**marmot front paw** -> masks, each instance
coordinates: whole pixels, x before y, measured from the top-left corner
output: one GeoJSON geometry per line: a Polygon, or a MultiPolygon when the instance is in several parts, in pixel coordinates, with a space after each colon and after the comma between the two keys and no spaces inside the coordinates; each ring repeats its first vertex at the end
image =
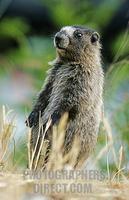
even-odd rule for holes
{"type": "Polygon", "coordinates": [[[37,111],[32,111],[29,116],[27,120],[25,122],[27,127],[28,125],[31,129],[32,126],[36,126],[37,123],[39,119],[39,112],[37,111]]]}

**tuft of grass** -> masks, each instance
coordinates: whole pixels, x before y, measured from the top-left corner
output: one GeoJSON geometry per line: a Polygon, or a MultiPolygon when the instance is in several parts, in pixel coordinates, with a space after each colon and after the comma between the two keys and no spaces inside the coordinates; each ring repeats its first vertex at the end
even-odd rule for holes
{"type": "Polygon", "coordinates": [[[58,126],[54,126],[53,128],[52,139],[52,145],[51,150],[47,153],[49,153],[49,160],[45,165],[45,158],[49,141],[45,139],[45,135],[47,131],[51,125],[51,119],[49,119],[47,123],[46,128],[42,136],[38,153],[36,154],[36,149],[39,142],[40,136],[40,131],[44,131],[40,129],[42,129],[42,126],[39,125],[39,129],[36,144],[34,150],[31,149],[31,129],[29,129],[28,138],[28,161],[29,161],[28,165],[30,170],[42,169],[46,168],[49,170],[63,169],[66,166],[64,165],[68,165],[71,167],[69,168],[74,168],[75,164],[76,164],[80,146],[78,141],[75,136],[72,148],[69,153],[68,152],[65,156],[63,153],[65,136],[65,131],[67,123],[68,115],[68,113],[65,113],[62,117],[58,126]],[[55,160],[58,160],[58,162],[55,162],[55,160]],[[33,158],[35,158],[35,154],[36,155],[36,159],[33,158]],[[32,150],[32,154],[31,152],[32,150]]]}
{"type": "Polygon", "coordinates": [[[1,110],[0,121],[0,166],[3,168],[7,168],[9,164],[9,161],[11,165],[11,163],[12,149],[11,150],[10,144],[13,143],[14,147],[13,145],[14,152],[15,150],[14,133],[16,127],[15,122],[14,116],[11,116],[12,112],[12,110],[7,110],[5,106],[3,106],[1,110]]]}
{"type": "MultiPolygon", "coordinates": [[[[63,148],[65,135],[65,131],[68,115],[69,114],[65,113],[60,122],[58,126],[53,126],[52,142],[52,146],[49,159],[46,168],[47,172],[61,172],[60,177],[57,178],[55,177],[51,179],[43,176],[39,178],[33,173],[38,173],[38,168],[41,165],[40,160],[38,155],[35,163],[34,158],[35,150],[31,153],[30,147],[31,129],[28,130],[28,140],[27,144],[28,148],[28,163],[29,169],[23,172],[16,171],[12,173],[11,166],[9,171],[0,169],[0,199],[8,200],[17,200],[25,198],[28,199],[39,198],[43,199],[56,200],[72,200],[76,198],[79,200],[86,199],[112,199],[110,198],[128,199],[129,189],[129,180],[124,176],[123,171],[123,148],[121,145],[119,152],[117,153],[114,146],[114,142],[111,128],[107,118],[103,118],[103,127],[106,131],[106,136],[105,140],[106,144],[100,151],[94,162],[97,163],[103,156],[107,155],[107,167],[108,177],[101,180],[90,179],[86,179],[79,174],[76,179],[70,174],[77,160],[79,149],[80,147],[76,138],[74,139],[73,146],[69,153],[63,156],[63,148]],[[35,192],[35,187],[45,185],[46,183],[48,188],[61,184],[62,187],[60,192],[50,190],[46,193],[42,193],[42,191],[35,192]],[[114,176],[111,175],[110,170],[110,166],[108,160],[108,154],[109,148],[113,152],[114,160],[117,170],[114,174],[114,176]],[[81,185],[81,187],[87,186],[87,190],[78,193],[77,187],[74,191],[71,191],[71,184],[77,186],[81,185]],[[63,170],[67,170],[67,179],[63,178],[63,170]],[[67,189],[63,190],[63,185],[67,185],[67,189]],[[32,170],[32,166],[34,166],[34,171],[32,170]]],[[[1,119],[0,124],[0,147],[2,150],[0,155],[1,161],[5,164],[3,166],[10,165],[7,160],[10,150],[9,146],[13,138],[14,132],[16,126],[13,121],[15,119],[11,117],[11,121],[7,120],[11,113],[10,111],[6,112],[6,110],[3,106],[1,119]]],[[[45,152],[46,147],[45,146],[44,139],[43,137],[39,150],[39,154],[45,152]]],[[[45,133],[51,124],[51,120],[49,120],[45,131],[45,133]]],[[[78,170],[74,170],[74,173],[79,172],[78,170]]],[[[40,172],[44,173],[42,167],[40,172]]]]}

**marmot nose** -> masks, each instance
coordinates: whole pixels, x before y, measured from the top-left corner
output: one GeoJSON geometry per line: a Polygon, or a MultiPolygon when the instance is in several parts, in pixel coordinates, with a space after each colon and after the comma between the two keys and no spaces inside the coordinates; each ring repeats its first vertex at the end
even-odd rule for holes
{"type": "Polygon", "coordinates": [[[55,37],[55,39],[56,43],[60,43],[62,39],[62,38],[58,33],[55,37]]]}
{"type": "Polygon", "coordinates": [[[69,38],[63,33],[62,32],[58,32],[55,36],[54,41],[54,46],[59,49],[64,49],[68,46],[69,42],[69,38]]]}

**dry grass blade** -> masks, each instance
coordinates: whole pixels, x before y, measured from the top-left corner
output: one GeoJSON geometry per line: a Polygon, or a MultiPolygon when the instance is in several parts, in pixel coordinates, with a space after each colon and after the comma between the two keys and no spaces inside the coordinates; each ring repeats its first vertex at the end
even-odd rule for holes
{"type": "Polygon", "coordinates": [[[11,142],[11,141],[13,138],[14,132],[14,128],[16,127],[14,123],[14,118],[13,116],[11,120],[8,120],[8,118],[12,111],[6,111],[5,105],[4,107],[3,105],[1,118],[0,125],[1,129],[0,130],[0,163],[3,163],[4,165],[4,160],[5,160],[8,153],[9,153],[8,149],[9,151],[9,146],[11,142]]]}
{"type": "Polygon", "coordinates": [[[123,172],[125,168],[126,167],[122,167],[122,162],[124,157],[124,153],[123,146],[121,146],[119,150],[119,156],[118,167],[117,171],[114,175],[112,179],[112,181],[114,181],[117,175],[118,179],[118,182],[120,182],[120,174],[122,177],[123,178],[126,180],[127,180],[123,173],[123,172]]]}
{"type": "Polygon", "coordinates": [[[27,142],[28,156],[28,166],[30,170],[32,169],[31,158],[31,149],[30,145],[31,141],[31,129],[29,129],[28,134],[28,140],[27,141],[29,142],[27,142]]]}
{"type": "MultiPolygon", "coordinates": [[[[42,135],[42,137],[39,149],[36,159],[34,170],[36,170],[38,165],[39,160],[42,148],[43,148],[44,141],[45,135],[51,124],[51,119],[49,119],[46,125],[45,131],[43,132],[43,126],[41,125],[39,129],[39,132],[44,133],[42,135]]],[[[46,149],[46,148],[45,147],[45,149],[46,149]]]]}
{"type": "Polygon", "coordinates": [[[107,153],[109,149],[112,145],[112,142],[108,142],[100,151],[96,157],[94,161],[94,165],[96,165],[99,160],[106,154],[107,154],[107,153]]]}
{"type": "MultiPolygon", "coordinates": [[[[118,166],[118,170],[119,172],[123,170],[121,170],[122,168],[121,169],[123,158],[124,153],[123,146],[121,146],[119,152],[119,157],[118,166]]],[[[120,179],[120,173],[118,173],[118,182],[120,179]]]]}
{"type": "Polygon", "coordinates": [[[58,169],[62,169],[63,167],[63,163],[64,165],[63,160],[64,162],[63,156],[64,158],[63,153],[63,148],[65,136],[65,132],[68,118],[68,113],[65,113],[62,117],[58,126],[54,126],[53,128],[52,141],[52,147],[50,155],[49,163],[47,165],[47,169],[50,170],[54,169],[54,170],[58,169]],[[58,160],[58,163],[54,161],[58,160]]]}
{"type": "Polygon", "coordinates": [[[31,129],[29,130],[28,137],[28,151],[29,169],[32,170],[32,167],[35,171],[37,169],[38,165],[39,161],[40,163],[40,158],[39,160],[42,151],[45,151],[43,152],[45,156],[45,152],[47,149],[47,144],[45,140],[44,142],[44,139],[45,135],[51,124],[51,119],[49,119],[46,125],[45,131],[43,131],[43,127],[41,123],[40,124],[41,118],[40,116],[39,121],[39,125],[38,134],[36,142],[34,149],[35,150],[31,149],[31,129]],[[37,149],[40,139],[41,139],[40,146],[37,154],[37,149]],[[42,138],[39,137],[41,137],[41,132],[42,134],[42,138]]]}
{"type": "Polygon", "coordinates": [[[116,176],[118,176],[118,180],[120,180],[120,175],[125,179],[126,179],[123,173],[124,168],[120,167],[122,166],[123,156],[124,154],[122,145],[121,147],[120,147],[118,159],[117,160],[117,155],[114,144],[112,129],[111,128],[110,123],[109,123],[107,118],[105,116],[103,119],[104,128],[106,132],[106,146],[102,148],[98,155],[96,159],[95,158],[95,163],[96,165],[97,161],[101,159],[106,152],[107,160],[107,167],[108,179],[109,181],[111,177],[110,176],[110,168],[109,159],[108,155],[110,150],[111,150],[113,155],[114,161],[117,171],[114,175],[112,179],[110,180],[112,181],[114,180],[116,176]]]}

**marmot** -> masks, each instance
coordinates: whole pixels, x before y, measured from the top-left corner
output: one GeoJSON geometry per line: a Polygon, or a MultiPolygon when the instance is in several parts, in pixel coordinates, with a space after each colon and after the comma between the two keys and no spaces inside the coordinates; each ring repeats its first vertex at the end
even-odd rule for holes
{"type": "Polygon", "coordinates": [[[101,119],[102,109],[103,77],[103,71],[101,65],[101,49],[100,38],[99,34],[95,31],[91,29],[85,27],[77,26],[67,26],[62,28],[59,32],[57,32],[54,38],[54,45],[57,51],[57,57],[52,67],[49,71],[47,79],[43,88],[39,94],[37,101],[31,113],[28,118],[28,124],[32,129],[32,142],[34,148],[38,133],[39,112],[42,119],[42,125],[46,124],[46,123],[51,116],[52,121],[52,125],[58,123],[61,117],[65,112],[69,112],[68,124],[66,130],[65,145],[66,149],[70,149],[71,147],[74,136],[76,135],[81,145],[78,162],[82,164],[88,157],[94,148],[97,140],[97,135],[101,119]]]}

